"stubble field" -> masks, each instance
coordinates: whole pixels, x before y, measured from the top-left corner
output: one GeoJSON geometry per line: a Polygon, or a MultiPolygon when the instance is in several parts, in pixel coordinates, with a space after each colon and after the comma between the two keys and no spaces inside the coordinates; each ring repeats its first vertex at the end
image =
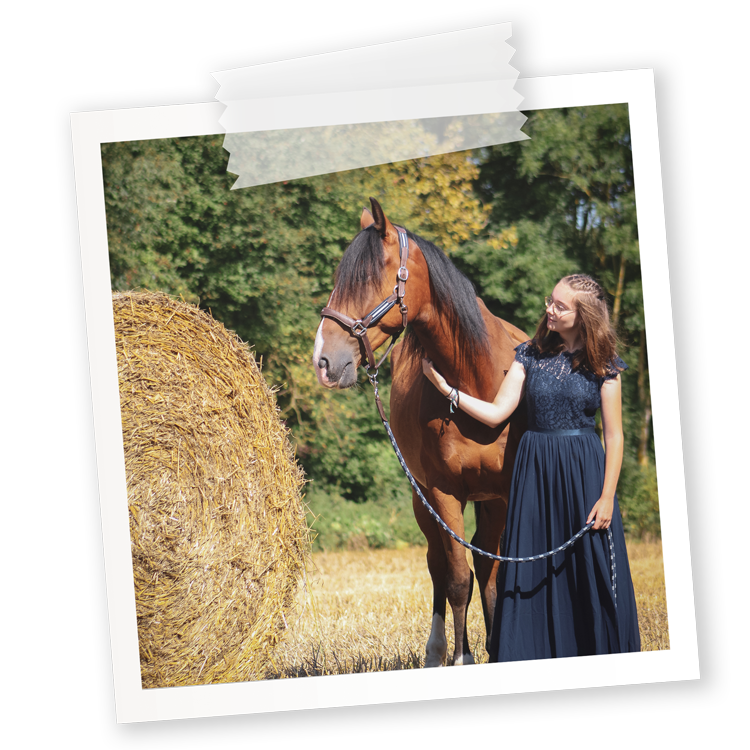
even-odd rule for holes
{"type": "MultiPolygon", "coordinates": [[[[313,554],[313,567],[307,572],[307,584],[298,594],[297,611],[287,619],[288,631],[274,655],[269,678],[282,678],[419,668],[423,665],[425,644],[429,636],[432,601],[432,588],[426,564],[426,547],[411,547],[406,549],[363,550],[313,554]]],[[[628,551],[638,607],[642,650],[662,650],[670,648],[661,542],[628,541],[628,551]]],[[[485,636],[479,593],[475,586],[468,617],[469,641],[476,663],[486,663],[485,636]]],[[[446,624],[449,658],[453,650],[453,624],[449,606],[446,624]]]]}

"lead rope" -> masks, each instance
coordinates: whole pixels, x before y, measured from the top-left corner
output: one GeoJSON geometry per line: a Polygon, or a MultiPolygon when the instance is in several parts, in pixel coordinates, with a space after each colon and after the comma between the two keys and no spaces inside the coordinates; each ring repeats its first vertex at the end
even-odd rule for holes
{"type": "MultiPolygon", "coordinates": [[[[556,555],[571,546],[594,526],[594,521],[590,522],[566,542],[555,549],[538,555],[520,558],[495,555],[479,548],[465,541],[448,526],[432,507],[424,496],[404,460],[391,429],[388,421],[385,417],[379,394],[377,378],[378,369],[368,368],[367,374],[374,391],[375,397],[379,412],[390,441],[401,467],[425,508],[445,531],[457,542],[473,552],[493,560],[504,562],[522,563],[540,560],[556,555]]],[[[615,552],[611,526],[607,529],[610,557],[611,587],[616,608],[617,606],[615,552]]]]}

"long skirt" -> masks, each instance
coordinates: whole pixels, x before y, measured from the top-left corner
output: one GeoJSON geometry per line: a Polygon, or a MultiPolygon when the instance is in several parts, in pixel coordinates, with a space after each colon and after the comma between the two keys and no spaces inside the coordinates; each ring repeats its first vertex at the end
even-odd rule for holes
{"type": "MultiPolygon", "coordinates": [[[[521,563],[501,563],[498,575],[497,602],[490,647],[490,661],[509,661],[639,651],[640,643],[636,606],[619,506],[616,497],[612,522],[612,549],[607,531],[590,531],[565,551],[544,560],[521,563]]],[[[592,432],[571,435],[528,431],[522,437],[515,461],[503,550],[503,556],[528,557],[551,550],[561,545],[585,526],[588,515],[601,494],[604,480],[605,455],[599,438],[592,432]]]]}

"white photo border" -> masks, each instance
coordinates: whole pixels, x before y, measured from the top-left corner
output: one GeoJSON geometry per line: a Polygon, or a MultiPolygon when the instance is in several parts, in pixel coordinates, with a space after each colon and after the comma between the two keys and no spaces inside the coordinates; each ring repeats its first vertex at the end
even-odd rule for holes
{"type": "Polygon", "coordinates": [[[671,648],[667,651],[480,665],[470,667],[301,678],[178,688],[141,689],[141,681],[116,359],[100,144],[107,142],[220,134],[223,105],[214,103],[73,114],[72,129],[97,458],[117,721],[132,722],[347,706],[698,679],[699,673],[677,384],[653,71],[640,70],[517,80],[516,88],[525,96],[521,111],[626,102],[629,106],[652,401],[671,648]]]}

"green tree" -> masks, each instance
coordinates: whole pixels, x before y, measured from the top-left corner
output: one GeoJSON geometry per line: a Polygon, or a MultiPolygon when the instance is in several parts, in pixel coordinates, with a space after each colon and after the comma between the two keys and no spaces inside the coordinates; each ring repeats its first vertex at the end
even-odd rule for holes
{"type": "MultiPolygon", "coordinates": [[[[291,430],[314,494],[365,503],[393,503],[396,508],[408,507],[409,490],[382,430],[365,377],[359,390],[328,392],[319,387],[310,362],[320,311],[328,299],[336,266],[359,227],[359,216],[370,195],[378,199],[391,219],[443,247],[473,282],[491,311],[532,333],[542,313],[542,299],[559,277],[578,270],[598,277],[610,295],[631,373],[623,380],[627,449],[620,494],[634,497],[631,528],[652,524],[655,493],[647,362],[627,107],[615,105],[528,113],[528,141],[235,190],[220,136],[103,144],[102,149],[112,288],[160,290],[198,303],[253,346],[268,382],[277,388],[278,407],[291,430]]],[[[387,371],[380,374],[386,404],[390,383],[387,371]]]]}
{"type": "Polygon", "coordinates": [[[459,249],[456,260],[475,282],[490,309],[532,333],[542,315],[542,298],[562,275],[574,272],[589,273],[602,284],[609,296],[615,324],[622,341],[622,355],[631,368],[623,383],[624,422],[627,452],[621,487],[624,494],[644,496],[656,483],[646,478],[653,469],[654,456],[648,377],[648,368],[635,202],[635,189],[627,105],[607,105],[531,112],[524,128],[531,140],[497,146],[479,151],[480,176],[476,184],[477,193],[489,210],[490,219],[480,239],[459,249]]]}
{"type": "MultiPolygon", "coordinates": [[[[310,364],[320,310],[328,299],[336,266],[359,226],[359,215],[370,194],[379,198],[392,218],[435,241],[455,244],[474,233],[485,219],[471,186],[479,171],[464,155],[448,155],[232,191],[233,176],[226,173],[227,159],[220,136],[105,144],[102,148],[112,282],[114,290],[141,288],[175,294],[198,303],[254,347],[268,382],[276,387],[279,407],[292,432],[308,478],[348,499],[360,501],[392,500],[409,492],[378,418],[369,389],[334,394],[320,389],[310,364]],[[435,210],[447,195],[449,207],[435,210]]],[[[389,385],[387,372],[381,380],[386,403],[389,385]]]]}

